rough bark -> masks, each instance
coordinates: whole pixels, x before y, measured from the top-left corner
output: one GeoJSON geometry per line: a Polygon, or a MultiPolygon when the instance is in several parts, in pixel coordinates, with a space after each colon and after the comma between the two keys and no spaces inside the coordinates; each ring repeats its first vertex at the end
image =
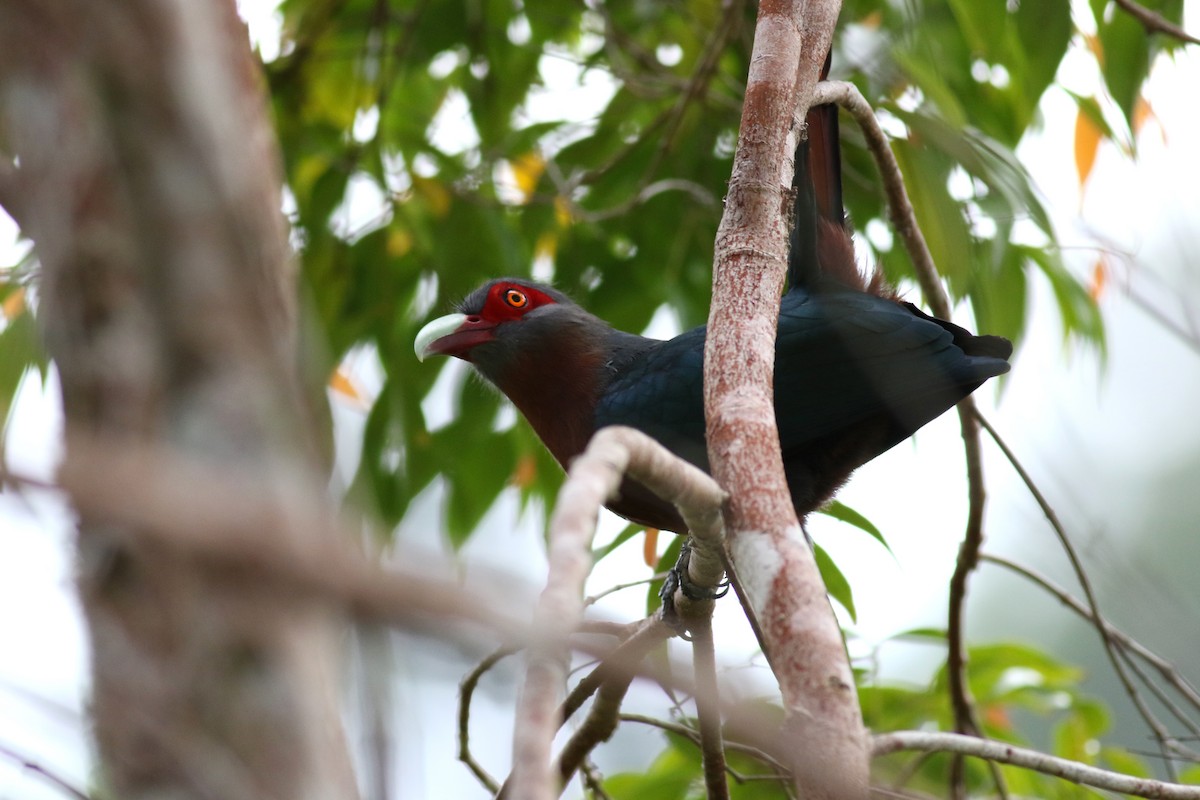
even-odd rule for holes
{"type": "MultiPolygon", "coordinates": [[[[321,490],[311,432],[298,389],[292,288],[275,147],[245,30],[230,0],[129,0],[112,4],[83,0],[11,0],[0,5],[0,141],[20,175],[21,224],[35,244],[43,271],[40,314],[61,379],[70,466],[73,438],[162,447],[263,488],[309,485],[318,497],[321,490]]],[[[79,523],[79,589],[92,644],[92,716],[105,785],[116,798],[348,798],[356,794],[335,702],[337,621],[322,602],[286,593],[242,570],[220,569],[180,548],[135,535],[111,518],[84,513],[79,523]]],[[[311,525],[258,531],[261,537],[297,537],[311,525]]],[[[125,504],[139,504],[139,484],[122,487],[125,504]]]]}
{"type": "Polygon", "coordinates": [[[764,0],[760,5],[739,139],[723,220],[717,233],[713,298],[705,356],[705,393],[710,461],[719,484],[730,494],[726,524],[731,556],[747,601],[757,616],[769,661],[779,680],[787,712],[786,733],[799,795],[808,798],[866,798],[868,781],[868,751],[852,675],[838,627],[811,552],[804,539],[788,493],[773,409],[774,340],[787,256],[786,198],[791,179],[789,131],[807,109],[841,4],[836,0],[764,0]]]}

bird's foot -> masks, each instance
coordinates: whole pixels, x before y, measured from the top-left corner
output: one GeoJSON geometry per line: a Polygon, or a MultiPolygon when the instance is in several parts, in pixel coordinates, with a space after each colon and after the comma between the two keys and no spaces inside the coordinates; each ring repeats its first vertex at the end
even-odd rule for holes
{"type": "Polygon", "coordinates": [[[683,543],[679,557],[676,563],[668,572],[660,592],[660,599],[662,603],[662,619],[669,626],[683,639],[691,640],[686,631],[686,623],[679,613],[675,600],[676,590],[680,591],[688,600],[699,601],[713,601],[727,595],[731,583],[726,576],[714,587],[699,586],[689,578],[688,570],[692,549],[691,539],[683,543]]]}

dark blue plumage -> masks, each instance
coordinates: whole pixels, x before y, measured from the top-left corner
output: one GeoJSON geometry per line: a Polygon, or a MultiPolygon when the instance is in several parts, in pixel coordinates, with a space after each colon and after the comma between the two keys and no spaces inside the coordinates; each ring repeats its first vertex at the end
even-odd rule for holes
{"type": "MultiPolygon", "coordinates": [[[[796,218],[789,261],[789,291],[781,298],[775,369],[775,405],[785,469],[797,514],[802,517],[830,497],[857,467],[901,441],[976,389],[984,380],[1007,372],[1011,345],[999,337],[977,336],[898,300],[859,277],[837,199],[822,220],[808,176],[807,149],[798,152],[796,218]]],[[[702,380],[705,327],[696,328],[665,342],[616,331],[550,287],[522,279],[498,279],[482,286],[460,304],[460,313],[433,321],[417,337],[417,355],[448,354],[468,360],[518,407],[562,465],[581,452],[594,430],[607,425],[629,425],[648,433],[678,455],[707,470],[702,380]]],[[[645,525],[682,532],[683,524],[673,507],[628,480],[612,510],[645,525]]],[[[836,153],[831,160],[836,178],[836,153]]]]}
{"type": "MultiPolygon", "coordinates": [[[[775,370],[775,400],[781,447],[796,509],[802,517],[830,496],[854,469],[903,440],[977,388],[984,380],[1007,372],[1006,346],[994,337],[976,337],[916,312],[905,304],[850,290],[828,290],[816,293],[799,286],[785,294],[781,303],[775,370]],[[983,339],[983,354],[969,344],[983,339]],[[968,339],[970,353],[954,340],[968,339]]],[[[594,428],[621,423],[643,430],[686,459],[707,470],[702,380],[705,327],[700,327],[622,360],[595,404],[594,428]]]]}

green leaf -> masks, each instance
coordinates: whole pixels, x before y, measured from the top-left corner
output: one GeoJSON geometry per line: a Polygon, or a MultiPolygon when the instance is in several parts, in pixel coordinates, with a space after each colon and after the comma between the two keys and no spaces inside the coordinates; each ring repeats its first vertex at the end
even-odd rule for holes
{"type": "Polygon", "coordinates": [[[598,548],[592,549],[592,559],[594,563],[600,561],[616,549],[645,530],[644,527],[636,524],[631,523],[616,535],[612,541],[598,548]]]}
{"type": "MultiPolygon", "coordinates": [[[[0,359],[0,423],[6,427],[11,409],[21,382],[27,371],[35,368],[44,376],[48,361],[41,342],[41,338],[35,318],[29,309],[25,308],[5,323],[0,315],[0,359]]],[[[24,290],[10,285],[0,285],[0,303],[10,297],[14,292],[24,290]]]]}
{"type": "Polygon", "coordinates": [[[950,162],[943,152],[910,140],[898,140],[893,143],[893,149],[904,178],[917,219],[939,272],[947,278],[956,296],[961,296],[966,289],[970,270],[969,257],[973,250],[969,231],[961,205],[950,196],[947,185],[950,169],[950,162]]]}
{"type": "Polygon", "coordinates": [[[1099,43],[1102,49],[1101,70],[1110,93],[1124,114],[1127,123],[1132,131],[1135,104],[1150,67],[1150,49],[1149,38],[1143,26],[1130,15],[1117,8],[1108,21],[1101,21],[1098,32],[1099,43]]]}
{"type": "MultiPolygon", "coordinates": [[[[999,256],[993,258],[990,270],[980,270],[978,274],[972,276],[970,297],[979,330],[991,334],[1003,336],[1018,344],[1022,339],[1027,320],[1027,312],[1029,308],[1025,270],[1027,260],[1024,252],[1019,248],[1012,246],[1008,234],[1009,226],[1002,226],[993,244],[999,251],[999,256]]],[[[979,257],[980,262],[987,263],[986,259],[979,257]]]]}
{"type": "Polygon", "coordinates": [[[666,748],[645,771],[640,773],[630,772],[613,775],[604,781],[605,792],[614,800],[644,800],[649,797],[658,800],[682,800],[689,796],[689,789],[701,776],[698,759],[692,754],[687,754],[676,748],[666,748]]]}
{"type": "Polygon", "coordinates": [[[894,555],[880,530],[864,516],[855,510],[837,500],[832,500],[820,509],[821,513],[858,528],[873,537],[890,553],[894,555]]]}
{"type": "Polygon", "coordinates": [[[846,609],[853,622],[857,620],[852,590],[848,581],[824,549],[814,543],[813,548],[815,560],[828,594],[846,609]]]}
{"type": "Polygon", "coordinates": [[[1058,252],[1032,247],[1018,246],[1022,254],[1038,267],[1049,281],[1055,295],[1066,337],[1077,336],[1099,347],[1102,357],[1106,350],[1106,340],[1103,319],[1095,300],[1077,280],[1067,272],[1058,252]]]}

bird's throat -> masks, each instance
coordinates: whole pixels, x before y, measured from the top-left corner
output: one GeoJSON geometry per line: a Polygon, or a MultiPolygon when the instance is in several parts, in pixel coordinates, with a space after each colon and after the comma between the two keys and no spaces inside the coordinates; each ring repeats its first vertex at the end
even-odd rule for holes
{"type": "Polygon", "coordinates": [[[586,447],[594,426],[594,410],[601,391],[604,357],[599,347],[567,341],[560,341],[535,353],[524,353],[514,358],[501,378],[493,382],[511,400],[564,468],[586,447]]]}

